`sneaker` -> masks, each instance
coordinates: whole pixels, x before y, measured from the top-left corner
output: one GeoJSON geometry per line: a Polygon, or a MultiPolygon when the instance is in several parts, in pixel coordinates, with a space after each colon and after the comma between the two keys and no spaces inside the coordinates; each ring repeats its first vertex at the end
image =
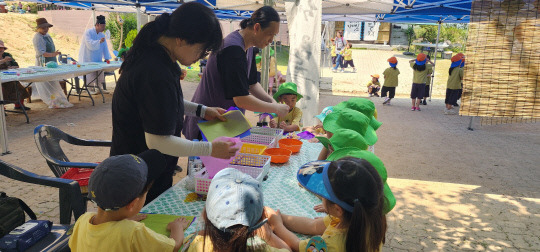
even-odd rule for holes
{"type": "Polygon", "coordinates": [[[369,97],[373,97],[373,94],[369,94],[369,97]]]}
{"type": "Polygon", "coordinates": [[[421,111],[420,107],[416,107],[416,109],[417,111],[421,111]]]}
{"type": "Polygon", "coordinates": [[[111,93],[107,90],[102,89],[101,92],[104,94],[109,94],[111,93]]]}
{"type": "Polygon", "coordinates": [[[389,104],[390,100],[390,98],[386,97],[383,103],[383,105],[389,104]]]}
{"type": "Polygon", "coordinates": [[[343,67],[340,72],[342,72],[343,74],[344,70],[343,67]]]}
{"type": "Polygon", "coordinates": [[[425,100],[424,100],[419,104],[426,105],[427,105],[427,101],[425,100]]]}
{"type": "Polygon", "coordinates": [[[353,72],[356,72],[356,68],[353,68],[353,72]]]}
{"type": "Polygon", "coordinates": [[[373,94],[377,97],[379,97],[379,94],[377,93],[373,94]]]}
{"type": "Polygon", "coordinates": [[[446,115],[454,115],[457,113],[452,109],[446,109],[444,113],[446,115]]]}
{"type": "Polygon", "coordinates": [[[412,108],[411,106],[411,111],[415,111],[416,109],[417,108],[413,106],[412,108]]]}
{"type": "Polygon", "coordinates": [[[338,71],[336,69],[332,69],[332,72],[336,73],[338,71]]]}
{"type": "Polygon", "coordinates": [[[96,88],[89,88],[88,90],[90,94],[91,95],[95,95],[99,93],[94,89],[96,88]]]}

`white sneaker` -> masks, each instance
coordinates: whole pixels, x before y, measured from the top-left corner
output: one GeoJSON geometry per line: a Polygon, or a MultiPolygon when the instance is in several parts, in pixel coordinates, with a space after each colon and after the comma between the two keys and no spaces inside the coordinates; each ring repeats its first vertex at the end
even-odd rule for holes
{"type": "Polygon", "coordinates": [[[103,89],[101,89],[101,92],[104,94],[109,94],[111,93],[107,90],[103,89]]]}
{"type": "Polygon", "coordinates": [[[96,91],[96,89],[92,87],[89,87],[88,90],[90,94],[90,95],[94,95],[98,93],[98,91],[96,91]]]}
{"type": "Polygon", "coordinates": [[[454,115],[457,113],[452,109],[446,109],[444,113],[446,115],[454,115]]]}
{"type": "Polygon", "coordinates": [[[389,106],[390,98],[388,97],[386,97],[383,103],[383,105],[387,105],[388,104],[389,106]]]}
{"type": "Polygon", "coordinates": [[[336,69],[332,69],[332,72],[336,73],[338,71],[336,69]]]}

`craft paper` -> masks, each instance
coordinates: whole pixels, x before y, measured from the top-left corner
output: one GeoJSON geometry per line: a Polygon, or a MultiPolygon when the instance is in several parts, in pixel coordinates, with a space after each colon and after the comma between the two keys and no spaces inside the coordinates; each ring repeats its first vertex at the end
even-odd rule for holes
{"type": "Polygon", "coordinates": [[[144,225],[157,233],[165,235],[168,237],[170,235],[170,231],[167,231],[167,225],[171,222],[178,218],[182,217],[186,219],[189,223],[187,227],[183,230],[185,230],[191,225],[195,218],[195,216],[178,216],[174,215],[156,214],[147,214],[147,218],[139,222],[146,224],[144,225]]]}
{"type": "Polygon", "coordinates": [[[232,110],[222,115],[228,120],[224,122],[217,119],[210,121],[198,123],[198,126],[209,142],[211,142],[218,137],[222,136],[229,137],[235,137],[247,131],[252,127],[240,110],[232,110]]]}

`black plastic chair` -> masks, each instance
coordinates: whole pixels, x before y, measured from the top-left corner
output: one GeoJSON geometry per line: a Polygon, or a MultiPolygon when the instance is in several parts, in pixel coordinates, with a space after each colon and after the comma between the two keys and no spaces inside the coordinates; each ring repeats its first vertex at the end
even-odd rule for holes
{"type": "MultiPolygon", "coordinates": [[[[80,139],[72,136],[50,125],[38,125],[34,131],[34,138],[38,149],[44,158],[45,158],[48,165],[56,177],[60,177],[71,168],[94,168],[99,164],[95,163],[72,162],[67,158],[60,145],[60,141],[63,141],[69,144],[80,146],[90,146],[111,147],[111,141],[89,140],[80,139]]],[[[79,190],[79,194],[85,198],[84,204],[84,208],[86,212],[87,193],[79,190]]],[[[61,209],[61,211],[69,211],[66,209],[61,209]]]]}
{"type": "Polygon", "coordinates": [[[38,175],[27,171],[23,169],[7,163],[1,160],[0,161],[0,175],[16,180],[33,184],[42,185],[59,188],[60,210],[60,222],[65,225],[69,225],[71,220],[71,211],[77,220],[86,210],[85,201],[81,194],[78,182],[71,180],[38,175]],[[70,210],[67,213],[66,210],[70,210]]]}

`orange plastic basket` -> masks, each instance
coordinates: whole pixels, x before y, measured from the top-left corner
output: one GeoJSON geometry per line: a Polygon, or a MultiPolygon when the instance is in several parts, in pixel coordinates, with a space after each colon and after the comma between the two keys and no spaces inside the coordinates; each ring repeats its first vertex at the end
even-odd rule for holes
{"type": "Polygon", "coordinates": [[[292,153],[296,153],[299,152],[302,146],[302,141],[294,139],[283,139],[279,140],[279,147],[282,148],[288,149],[292,151],[292,153]]]}
{"type": "Polygon", "coordinates": [[[270,156],[271,158],[271,162],[274,163],[279,163],[279,164],[288,162],[289,159],[291,154],[292,154],[292,151],[287,149],[281,148],[269,148],[264,151],[264,154],[270,156]]]}

